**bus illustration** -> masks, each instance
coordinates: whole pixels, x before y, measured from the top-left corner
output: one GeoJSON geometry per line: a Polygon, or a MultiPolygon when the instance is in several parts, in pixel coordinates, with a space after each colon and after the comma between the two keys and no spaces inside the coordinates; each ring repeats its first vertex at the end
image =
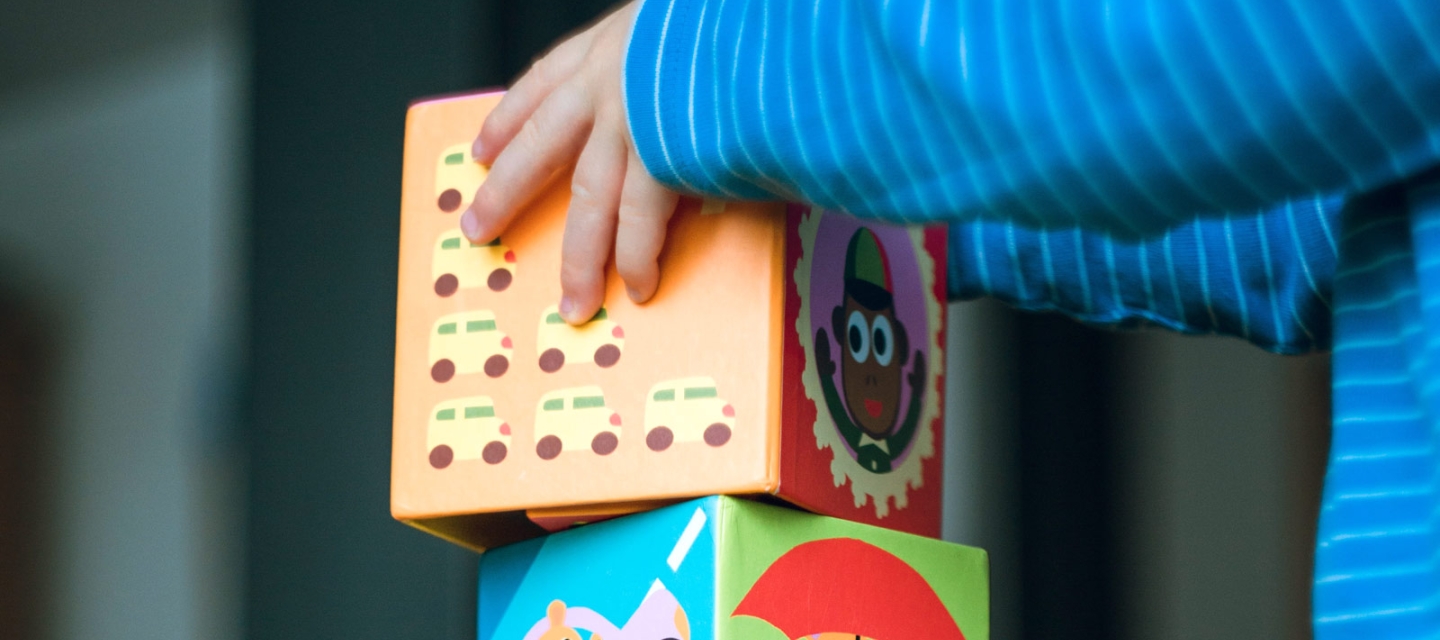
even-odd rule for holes
{"type": "Polygon", "coordinates": [[[557,305],[552,305],[542,312],[537,339],[537,347],[540,352],[539,365],[542,371],[549,373],[557,372],[567,362],[575,362],[574,358],[580,358],[579,362],[592,361],[603,369],[612,366],[620,359],[624,344],[624,332],[620,325],[609,319],[606,309],[601,308],[589,322],[577,327],[567,324],[559,314],[557,305]]]}
{"type": "Polygon", "coordinates": [[[436,183],[437,205],[442,212],[451,213],[466,207],[488,174],[488,169],[476,161],[471,154],[471,142],[466,142],[447,147],[442,152],[436,167],[436,183]]]}
{"type": "Polygon", "coordinates": [[[622,423],[620,415],[608,408],[601,388],[597,386],[584,386],[556,390],[543,395],[537,408],[535,422],[536,453],[542,460],[553,460],[563,451],[588,449],[599,455],[608,455],[617,448],[622,423]]]}
{"type": "Polygon", "coordinates": [[[691,377],[660,382],[654,385],[647,396],[644,420],[645,441],[648,448],[657,452],[666,450],[675,442],[702,441],[713,447],[722,446],[730,440],[735,424],[734,407],[719,397],[715,381],[709,377],[691,377]]]}
{"type": "Polygon", "coordinates": [[[497,464],[504,460],[511,445],[511,428],[509,424],[497,417],[493,401],[489,396],[474,396],[443,401],[434,407],[427,433],[427,445],[430,465],[436,469],[445,469],[454,461],[461,460],[480,459],[491,465],[497,464]]]}
{"type": "Polygon", "coordinates": [[[491,378],[499,377],[507,371],[513,350],[512,340],[497,328],[494,312],[487,310],[479,310],[446,315],[437,320],[431,332],[429,347],[432,379],[439,383],[447,382],[456,375],[482,371],[491,378]]]}
{"type": "Polygon", "coordinates": [[[432,272],[435,293],[441,297],[448,297],[461,288],[477,287],[483,285],[496,292],[506,290],[513,280],[516,267],[516,255],[497,238],[485,245],[471,243],[457,228],[442,233],[436,241],[432,262],[432,272]]]}

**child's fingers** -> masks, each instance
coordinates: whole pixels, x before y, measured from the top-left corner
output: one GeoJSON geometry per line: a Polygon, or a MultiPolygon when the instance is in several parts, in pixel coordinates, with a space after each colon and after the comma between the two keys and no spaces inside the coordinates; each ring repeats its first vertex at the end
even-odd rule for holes
{"type": "Polygon", "coordinates": [[[574,158],[591,126],[593,115],[588,96],[583,90],[569,88],[568,84],[555,91],[522,126],[520,132],[502,152],[478,190],[469,209],[461,217],[461,228],[465,235],[474,242],[487,242],[500,234],[521,206],[542,187],[553,173],[574,158]]]}
{"type": "Polygon", "coordinates": [[[586,145],[577,162],[572,184],[572,196],[567,216],[562,248],[561,282],[562,296],[559,310],[566,321],[575,324],[587,322],[603,304],[605,289],[605,269],[615,237],[616,209],[620,200],[624,174],[626,148],[622,139],[611,130],[597,130],[586,145]]]}
{"type": "Polygon", "coordinates": [[[679,195],[659,184],[647,172],[638,156],[631,152],[628,156],[628,165],[620,198],[615,246],[617,272],[626,284],[628,295],[637,303],[646,301],[655,294],[659,283],[658,258],[663,247],[668,223],[678,204],[679,195]]]}
{"type": "Polygon", "coordinates": [[[573,76],[584,62],[594,36],[593,30],[588,29],[557,45],[554,49],[539,59],[514,84],[487,117],[472,147],[472,155],[482,164],[491,164],[518,133],[526,122],[551,93],[573,76]]]}

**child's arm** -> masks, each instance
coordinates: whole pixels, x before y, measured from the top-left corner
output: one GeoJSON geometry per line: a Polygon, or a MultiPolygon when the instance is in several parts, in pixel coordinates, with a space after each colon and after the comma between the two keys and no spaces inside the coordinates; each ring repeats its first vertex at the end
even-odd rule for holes
{"type": "Polygon", "coordinates": [[[1338,197],[1307,198],[1255,213],[1200,218],[1150,238],[1134,240],[1076,227],[1039,231],[1011,223],[978,221],[950,224],[949,281],[952,300],[992,296],[1023,309],[1061,312],[1088,323],[1114,326],[1155,325],[1186,333],[1213,333],[1240,337],[1266,350],[1290,354],[1329,350],[1332,332],[1331,293],[1336,268],[1339,219],[1346,200],[1338,197]]]}
{"type": "Polygon", "coordinates": [[[648,0],[637,15],[626,66],[627,108],[639,155],[659,181],[678,189],[737,197],[798,199],[862,216],[907,221],[998,219],[1049,227],[1078,226],[1131,235],[1149,235],[1206,215],[1253,210],[1318,193],[1353,193],[1393,182],[1440,160],[1440,2],[1321,0],[1302,2],[1108,0],[1104,2],[920,1],[794,3],[787,0],[735,0],[695,2],[648,0]]]}
{"type": "Polygon", "coordinates": [[[522,205],[560,168],[575,162],[571,201],[563,240],[560,313],[571,324],[589,320],[602,304],[605,268],[615,245],[616,266],[634,300],[643,301],[653,295],[659,280],[657,260],[664,241],[666,225],[677,204],[679,195],[657,183],[643,167],[630,139],[622,95],[622,62],[636,7],[629,2],[563,42],[541,59],[514,85],[486,121],[472,148],[477,160],[494,166],[460,221],[463,233],[477,243],[497,238],[522,205]]]}
{"type": "Polygon", "coordinates": [[[1137,0],[1069,6],[1034,11],[1008,2],[936,3],[893,0],[883,6],[829,1],[806,7],[772,0],[691,3],[650,0],[635,19],[632,4],[558,48],[519,83],[481,133],[478,156],[491,159],[525,126],[520,152],[506,149],[466,217],[466,233],[478,241],[497,235],[518,205],[553,169],[578,156],[577,192],[566,232],[564,289],[572,321],[588,317],[599,304],[602,267],[613,240],[618,268],[637,299],[648,298],[658,280],[654,264],[672,199],[639,169],[638,158],[667,185],[718,195],[803,199],[861,215],[900,220],[974,219],[983,215],[1053,228],[1077,225],[1140,238],[1226,208],[1241,211],[1318,191],[1339,192],[1373,186],[1435,161],[1440,104],[1426,97],[1439,90],[1440,4],[1373,3],[1357,16],[1340,0],[1321,0],[1302,7],[1232,1],[1155,7],[1137,0]],[[625,77],[630,134],[615,106],[620,100],[617,65],[632,20],[638,20],[625,77]],[[618,138],[628,150],[625,162],[610,162],[618,138]],[[620,183],[625,193],[648,194],[627,210],[620,183]]]}

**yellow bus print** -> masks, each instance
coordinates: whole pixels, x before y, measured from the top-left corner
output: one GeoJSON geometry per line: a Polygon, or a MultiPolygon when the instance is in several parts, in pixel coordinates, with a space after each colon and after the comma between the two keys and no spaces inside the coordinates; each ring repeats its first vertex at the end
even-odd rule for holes
{"type": "Polygon", "coordinates": [[[544,394],[537,407],[535,422],[536,452],[542,460],[553,460],[562,452],[588,449],[599,455],[608,455],[617,448],[622,422],[619,414],[608,408],[601,388],[597,386],[585,386],[557,390],[544,394]]]}
{"type": "Polygon", "coordinates": [[[540,370],[550,373],[557,371],[568,362],[592,362],[605,369],[617,363],[621,356],[624,344],[625,335],[621,326],[609,319],[607,310],[603,306],[590,321],[578,327],[567,324],[559,314],[557,305],[553,305],[542,311],[537,338],[537,349],[540,353],[539,364],[540,370]]]}
{"type": "Polygon", "coordinates": [[[451,213],[466,207],[488,174],[488,169],[476,161],[471,154],[472,143],[466,142],[447,147],[441,154],[436,166],[436,183],[437,205],[442,212],[451,213]]]}
{"type": "Polygon", "coordinates": [[[512,283],[516,267],[516,255],[497,238],[490,243],[482,245],[469,242],[457,228],[441,233],[435,244],[432,261],[432,272],[435,293],[441,297],[448,297],[463,288],[477,287],[483,285],[496,292],[504,291],[512,283]]]}
{"type": "Polygon", "coordinates": [[[702,441],[713,447],[723,446],[731,439],[735,423],[734,407],[719,396],[715,381],[709,377],[691,377],[660,382],[652,387],[647,397],[644,420],[645,440],[648,448],[654,451],[663,451],[676,442],[702,441]]]}
{"type": "Polygon", "coordinates": [[[479,310],[446,315],[437,320],[431,331],[429,350],[432,380],[441,383],[447,382],[456,375],[482,371],[492,379],[506,373],[513,350],[512,340],[497,327],[494,313],[488,310],[479,310]]]}
{"type": "Polygon", "coordinates": [[[427,433],[427,445],[431,467],[443,470],[455,461],[462,460],[479,459],[491,465],[497,464],[504,460],[511,445],[512,437],[510,425],[496,415],[493,400],[487,396],[475,396],[444,401],[435,406],[432,412],[427,433]]]}

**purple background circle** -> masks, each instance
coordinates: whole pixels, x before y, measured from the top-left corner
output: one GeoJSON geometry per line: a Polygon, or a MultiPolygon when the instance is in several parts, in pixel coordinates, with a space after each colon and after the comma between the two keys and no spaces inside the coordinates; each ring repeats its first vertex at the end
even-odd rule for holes
{"type": "MultiPolygon", "coordinates": [[[[904,326],[909,343],[910,355],[904,368],[901,401],[895,427],[904,421],[912,393],[908,377],[913,368],[914,354],[917,350],[923,354],[928,368],[926,386],[928,387],[933,364],[929,350],[930,334],[926,305],[927,293],[908,228],[875,223],[828,211],[820,219],[811,257],[809,294],[811,335],[804,338],[812,346],[818,329],[824,328],[831,343],[831,354],[837,365],[833,380],[843,400],[845,393],[840,376],[840,360],[846,349],[838,343],[831,327],[831,314],[834,307],[844,302],[844,269],[847,245],[854,233],[863,226],[871,230],[883,246],[890,267],[896,318],[904,326]]],[[[905,460],[919,438],[918,434],[896,458],[892,466],[898,468],[905,460]]],[[[846,443],[846,447],[853,459],[855,451],[846,443]]],[[[817,404],[823,409],[823,398],[817,404]]],[[[929,428],[922,423],[920,429],[929,428]]]]}

